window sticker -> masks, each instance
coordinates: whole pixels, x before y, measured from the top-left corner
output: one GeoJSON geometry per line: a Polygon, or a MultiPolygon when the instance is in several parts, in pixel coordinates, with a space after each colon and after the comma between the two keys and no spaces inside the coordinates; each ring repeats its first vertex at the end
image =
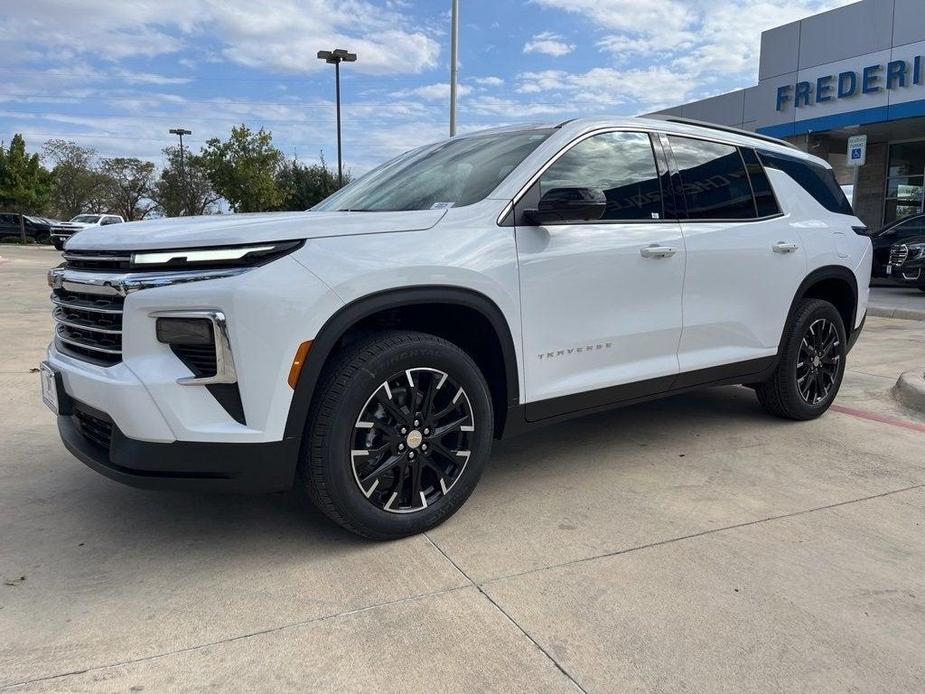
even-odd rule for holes
{"type": "Polygon", "coordinates": [[[429,208],[433,210],[440,209],[447,209],[452,208],[455,204],[455,202],[436,202],[429,208]]]}

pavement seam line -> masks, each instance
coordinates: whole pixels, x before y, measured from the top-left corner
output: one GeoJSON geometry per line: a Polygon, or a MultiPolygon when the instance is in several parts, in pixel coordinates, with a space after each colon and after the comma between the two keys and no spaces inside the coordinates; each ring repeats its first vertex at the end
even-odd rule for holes
{"type": "Polygon", "coordinates": [[[576,689],[584,694],[588,693],[565,668],[534,638],[493,599],[483,590],[482,586],[473,581],[444,550],[424,532],[424,537],[430,542],[437,551],[441,553],[450,564],[493,606],[549,660],[576,689]]]}
{"type": "Polygon", "coordinates": [[[683,536],[658,541],[646,544],[590,556],[488,579],[477,585],[481,591],[482,586],[510,579],[529,575],[552,569],[560,568],[648,549],[723,532],[790,518],[797,517],[866,501],[874,500],[918,489],[925,488],[925,482],[914,485],[873,495],[793,512],[711,529],[683,536]]]}
{"type": "Polygon", "coordinates": [[[372,610],[464,590],[474,586],[471,584],[414,595],[334,613],[322,615],[317,617],[237,635],[213,641],[164,652],[71,671],[43,676],[12,683],[0,683],[0,690],[5,690],[45,681],[75,676],[164,658],[250,638],[326,621],[372,610]]]}

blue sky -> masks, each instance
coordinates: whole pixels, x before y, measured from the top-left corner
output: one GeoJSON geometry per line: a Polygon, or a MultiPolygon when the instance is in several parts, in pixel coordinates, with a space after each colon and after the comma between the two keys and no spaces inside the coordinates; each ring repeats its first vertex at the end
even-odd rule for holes
{"type": "MultiPolygon", "coordinates": [[[[223,136],[239,122],[272,130],[276,146],[309,162],[323,150],[329,161],[336,160],[332,68],[315,59],[316,50],[342,47],[358,52],[359,61],[343,68],[345,162],[358,174],[394,154],[447,135],[450,0],[4,0],[0,13],[0,140],[22,131],[33,151],[49,138],[65,138],[96,148],[102,156],[138,156],[162,163],[161,149],[175,141],[166,131],[179,125],[194,131],[188,143],[197,150],[208,137],[223,136]]],[[[462,131],[518,122],[554,121],[581,115],[633,115],[756,83],[760,31],[847,3],[851,0],[549,0],[461,0],[459,124],[462,131]]]]}

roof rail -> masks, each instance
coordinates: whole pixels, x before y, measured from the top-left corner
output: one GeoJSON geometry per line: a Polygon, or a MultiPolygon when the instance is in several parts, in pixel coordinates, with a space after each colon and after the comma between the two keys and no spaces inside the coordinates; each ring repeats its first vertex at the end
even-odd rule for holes
{"type": "Polygon", "coordinates": [[[695,126],[748,137],[761,140],[800,151],[797,146],[784,140],[761,134],[729,126],[721,125],[709,122],[675,116],[659,114],[652,114],[644,117],[679,124],[695,126]]]}

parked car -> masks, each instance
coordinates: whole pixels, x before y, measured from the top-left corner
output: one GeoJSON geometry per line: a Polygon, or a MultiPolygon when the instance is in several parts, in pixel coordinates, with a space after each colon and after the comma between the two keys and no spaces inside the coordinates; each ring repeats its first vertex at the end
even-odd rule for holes
{"type": "MultiPolygon", "coordinates": [[[[56,222],[39,216],[23,215],[26,237],[36,242],[47,242],[53,226],[56,222]]],[[[21,238],[20,213],[0,213],[0,239],[10,237],[21,238]]]]}
{"type": "Polygon", "coordinates": [[[870,239],[853,232],[860,225],[827,163],[778,140],[725,128],[653,119],[606,119],[483,131],[426,146],[391,160],[306,212],[145,221],[114,229],[86,229],[68,243],[68,260],[49,274],[56,328],[42,371],[43,389],[66,447],[88,466],[116,480],[141,487],[257,491],[299,488],[333,520],[361,536],[384,539],[422,532],[448,519],[473,491],[489,457],[492,440],[586,413],[714,385],[749,384],[768,413],[797,421],[818,417],[828,409],[839,390],[848,354],[865,322],[872,254],[870,239]]]}
{"type": "Polygon", "coordinates": [[[904,240],[893,244],[890,249],[886,271],[886,276],[898,284],[917,288],[925,293],[925,235],[917,237],[910,237],[904,240]]]}
{"type": "Polygon", "coordinates": [[[917,214],[896,221],[877,232],[872,236],[874,255],[872,274],[873,278],[889,280],[903,286],[916,287],[925,292],[925,273],[923,269],[925,260],[925,214],[917,214]]]}
{"type": "Polygon", "coordinates": [[[89,228],[124,223],[123,217],[111,214],[81,214],[74,217],[68,222],[64,222],[56,224],[52,231],[51,235],[52,243],[56,249],[62,250],[66,241],[74,234],[84,229],[89,228]]]}

